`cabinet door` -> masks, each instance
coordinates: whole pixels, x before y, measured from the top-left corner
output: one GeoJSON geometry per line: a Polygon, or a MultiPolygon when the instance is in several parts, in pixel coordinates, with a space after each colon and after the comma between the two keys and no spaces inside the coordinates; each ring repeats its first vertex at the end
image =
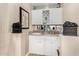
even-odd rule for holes
{"type": "Polygon", "coordinates": [[[29,49],[31,53],[34,53],[43,55],[43,41],[41,36],[30,36],[29,39],[29,49]]]}
{"type": "Polygon", "coordinates": [[[32,13],[32,24],[42,24],[42,10],[33,10],[32,13]]]}
{"type": "Polygon", "coordinates": [[[50,9],[50,17],[49,24],[62,24],[63,23],[62,18],[63,13],[62,12],[62,8],[52,8],[54,9],[50,9]]]}
{"type": "Polygon", "coordinates": [[[58,55],[57,54],[57,52],[55,46],[54,46],[56,42],[55,41],[56,38],[48,37],[46,37],[44,43],[45,41],[44,46],[45,44],[44,48],[45,50],[44,51],[45,55],[54,56],[58,55]]]}
{"type": "Polygon", "coordinates": [[[44,55],[48,55],[51,56],[52,54],[51,48],[52,46],[50,43],[50,38],[49,40],[46,38],[44,38],[44,52],[43,50],[44,54],[44,55]]]}

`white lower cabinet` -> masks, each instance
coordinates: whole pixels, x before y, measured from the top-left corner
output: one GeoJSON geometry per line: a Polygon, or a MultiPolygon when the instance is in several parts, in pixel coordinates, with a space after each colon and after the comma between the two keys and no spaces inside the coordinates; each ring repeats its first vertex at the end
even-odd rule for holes
{"type": "Polygon", "coordinates": [[[44,40],[44,55],[49,55],[49,56],[53,55],[53,56],[57,55],[57,49],[55,47],[56,45],[54,44],[57,42],[53,41],[56,39],[51,37],[46,37],[44,40]],[[55,45],[55,46],[54,46],[54,45],[55,45]]]}
{"type": "Polygon", "coordinates": [[[58,45],[60,44],[57,37],[47,36],[34,36],[30,35],[29,38],[29,51],[32,53],[44,55],[53,56],[51,55],[56,56],[58,55],[57,52],[58,45]]]}
{"type": "Polygon", "coordinates": [[[43,54],[43,41],[41,35],[40,37],[38,36],[29,36],[29,51],[32,53],[43,54]]]}

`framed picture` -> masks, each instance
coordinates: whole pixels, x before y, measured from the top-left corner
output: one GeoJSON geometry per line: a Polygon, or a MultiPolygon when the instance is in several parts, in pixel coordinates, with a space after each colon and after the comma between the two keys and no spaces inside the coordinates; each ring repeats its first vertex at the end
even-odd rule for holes
{"type": "Polygon", "coordinates": [[[19,7],[20,13],[19,15],[20,19],[20,24],[22,25],[22,29],[29,29],[29,12],[24,9],[25,8],[19,7]]]}

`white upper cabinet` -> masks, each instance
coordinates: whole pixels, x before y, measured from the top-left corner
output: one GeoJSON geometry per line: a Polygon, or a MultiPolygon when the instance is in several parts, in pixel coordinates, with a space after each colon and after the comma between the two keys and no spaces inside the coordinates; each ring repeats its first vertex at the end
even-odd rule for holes
{"type": "Polygon", "coordinates": [[[46,9],[34,10],[32,12],[32,24],[43,24],[43,18],[44,20],[43,16],[43,12],[44,10],[48,10],[49,12],[49,16],[47,25],[48,24],[62,24],[63,23],[63,19],[61,18],[63,18],[63,14],[62,11],[63,13],[62,8],[53,8],[51,9],[46,9]]]}
{"type": "Polygon", "coordinates": [[[63,19],[61,18],[63,18],[62,14],[63,16],[62,9],[63,8],[52,8],[54,9],[50,9],[50,17],[48,25],[49,24],[62,24],[63,23],[63,19]]]}
{"type": "Polygon", "coordinates": [[[42,10],[33,10],[32,13],[32,24],[42,24],[42,10]]]}

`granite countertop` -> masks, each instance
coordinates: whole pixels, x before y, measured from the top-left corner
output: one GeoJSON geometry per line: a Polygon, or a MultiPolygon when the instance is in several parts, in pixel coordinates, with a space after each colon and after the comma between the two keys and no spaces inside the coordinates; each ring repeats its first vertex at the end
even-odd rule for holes
{"type": "Polygon", "coordinates": [[[59,36],[61,34],[59,32],[55,32],[51,31],[49,32],[37,31],[33,31],[29,33],[29,35],[33,35],[40,36],[59,36]]]}

